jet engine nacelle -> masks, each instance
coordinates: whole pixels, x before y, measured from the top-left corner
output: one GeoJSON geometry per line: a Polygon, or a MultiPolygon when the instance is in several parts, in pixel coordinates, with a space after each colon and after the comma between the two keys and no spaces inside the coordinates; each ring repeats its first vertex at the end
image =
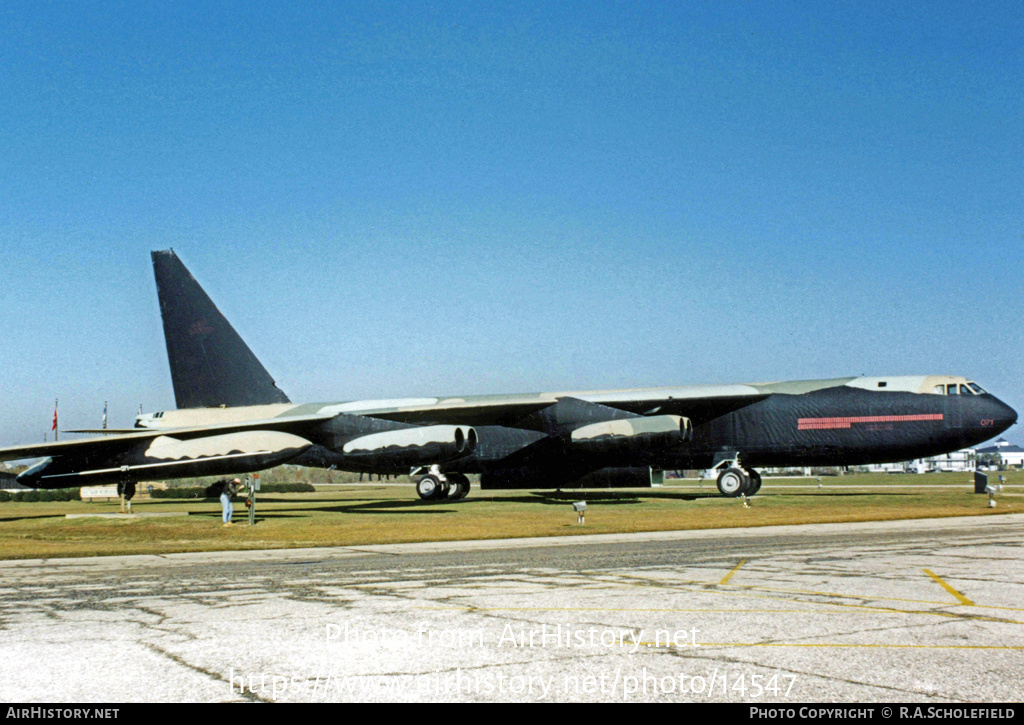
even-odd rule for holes
{"type": "Polygon", "coordinates": [[[484,490],[495,489],[512,489],[533,488],[537,489],[616,488],[648,488],[654,485],[661,485],[664,481],[664,471],[647,467],[609,467],[590,472],[583,475],[577,475],[541,469],[516,469],[492,471],[481,474],[479,487],[484,490]]]}
{"type": "Polygon", "coordinates": [[[341,449],[346,466],[373,471],[390,470],[399,471],[411,468],[449,461],[469,455],[475,451],[477,444],[477,432],[470,426],[434,425],[381,432],[362,436],[345,443],[341,449]]]}
{"type": "Polygon", "coordinates": [[[110,459],[85,461],[71,454],[46,459],[18,476],[19,484],[35,488],[56,488],[172,478],[247,473],[261,470],[285,463],[304,452],[311,444],[308,440],[288,433],[259,430],[181,440],[168,436],[160,436],[146,441],[127,452],[110,459]]]}
{"type": "Polygon", "coordinates": [[[573,449],[581,452],[617,454],[633,452],[654,451],[679,445],[691,439],[692,429],[689,419],[674,415],[630,418],[605,421],[587,425],[572,431],[570,437],[570,443],[573,449]]]}

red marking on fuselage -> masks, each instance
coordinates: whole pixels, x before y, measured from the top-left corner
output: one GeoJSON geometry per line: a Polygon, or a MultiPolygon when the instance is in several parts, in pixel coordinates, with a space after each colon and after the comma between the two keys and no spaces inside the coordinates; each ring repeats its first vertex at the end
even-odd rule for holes
{"type": "Polygon", "coordinates": [[[822,418],[804,418],[798,419],[798,430],[849,429],[853,424],[870,423],[914,422],[925,421],[940,421],[944,420],[943,414],[917,414],[911,415],[867,416],[822,418]]]}

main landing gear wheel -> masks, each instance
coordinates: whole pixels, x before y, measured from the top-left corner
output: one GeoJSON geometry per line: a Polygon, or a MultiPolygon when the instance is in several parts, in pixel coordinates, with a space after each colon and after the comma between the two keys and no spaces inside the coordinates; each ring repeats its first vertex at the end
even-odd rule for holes
{"type": "Polygon", "coordinates": [[[416,484],[416,491],[420,498],[424,500],[437,500],[445,497],[448,493],[448,486],[442,482],[436,475],[428,474],[419,478],[416,484]]]}
{"type": "Polygon", "coordinates": [[[445,476],[448,479],[449,485],[447,500],[451,501],[460,500],[466,497],[470,490],[470,481],[464,474],[456,473],[446,473],[445,476]]]}
{"type": "Polygon", "coordinates": [[[760,490],[762,482],[761,475],[756,471],[751,469],[748,473],[750,481],[749,490],[745,493],[749,497],[755,495],[760,490]]]}
{"type": "Polygon", "coordinates": [[[719,490],[724,496],[731,497],[737,497],[742,494],[746,494],[751,485],[751,480],[747,473],[742,469],[735,467],[730,467],[720,473],[717,480],[717,486],[719,490]]]}

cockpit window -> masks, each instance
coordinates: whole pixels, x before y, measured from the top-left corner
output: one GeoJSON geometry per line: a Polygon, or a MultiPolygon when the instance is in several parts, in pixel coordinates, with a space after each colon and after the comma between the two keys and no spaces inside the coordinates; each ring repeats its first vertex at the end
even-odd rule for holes
{"type": "Polygon", "coordinates": [[[980,395],[985,394],[985,390],[975,383],[971,382],[973,383],[969,383],[970,388],[975,392],[973,393],[980,395]]]}
{"type": "Polygon", "coordinates": [[[935,386],[933,390],[933,394],[945,395],[945,386],[940,384],[935,386]]]}
{"type": "Polygon", "coordinates": [[[958,394],[958,386],[955,384],[948,384],[947,387],[947,395],[954,395],[958,394]]]}
{"type": "Polygon", "coordinates": [[[965,385],[959,385],[960,395],[973,395],[974,393],[965,385]]]}

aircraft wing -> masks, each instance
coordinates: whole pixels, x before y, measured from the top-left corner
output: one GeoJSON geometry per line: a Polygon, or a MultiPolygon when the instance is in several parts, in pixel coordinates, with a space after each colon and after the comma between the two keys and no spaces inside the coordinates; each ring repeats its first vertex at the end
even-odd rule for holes
{"type": "Polygon", "coordinates": [[[612,391],[551,393],[519,395],[428,399],[421,401],[389,401],[395,405],[376,405],[372,402],[344,404],[345,411],[364,416],[416,425],[443,424],[520,427],[523,421],[567,398],[575,399],[642,416],[671,414],[688,418],[697,425],[766,399],[772,393],[747,385],[719,385],[675,388],[612,391]]]}

